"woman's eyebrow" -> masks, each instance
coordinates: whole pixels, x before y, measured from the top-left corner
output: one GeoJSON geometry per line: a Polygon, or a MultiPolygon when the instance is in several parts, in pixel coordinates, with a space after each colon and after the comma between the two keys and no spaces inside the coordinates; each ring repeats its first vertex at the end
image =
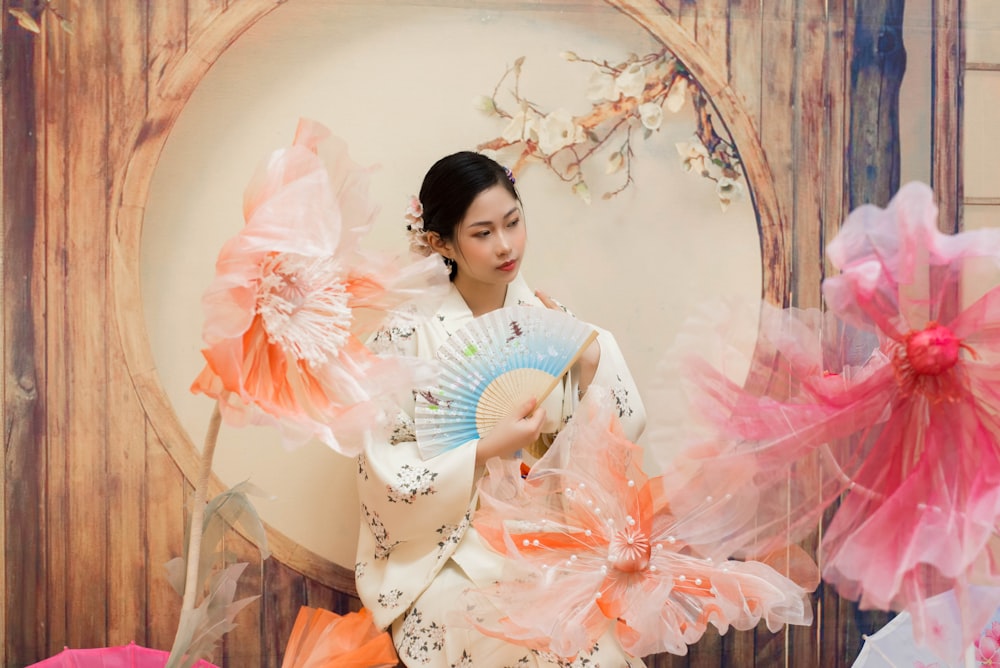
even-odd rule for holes
{"type": "MultiPolygon", "coordinates": [[[[512,215],[518,212],[518,208],[516,205],[501,217],[504,219],[508,218],[512,215]]],[[[468,224],[470,227],[480,225],[491,225],[493,221],[479,221],[468,224]]]]}

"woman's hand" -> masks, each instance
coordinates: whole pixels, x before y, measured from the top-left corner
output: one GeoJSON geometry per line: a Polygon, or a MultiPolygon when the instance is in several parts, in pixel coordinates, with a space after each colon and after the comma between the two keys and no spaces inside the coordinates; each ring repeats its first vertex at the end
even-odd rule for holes
{"type": "Polygon", "coordinates": [[[535,442],[539,438],[545,417],[545,410],[541,408],[536,409],[537,401],[533,397],[519,406],[512,414],[501,420],[477,443],[476,464],[481,465],[494,456],[507,457],[535,442]]]}
{"type": "MultiPolygon", "coordinates": [[[[595,376],[600,360],[600,344],[595,339],[582,354],[577,363],[578,372],[578,388],[579,396],[583,396],[595,376]]],[[[547,308],[566,312],[566,309],[540,290],[536,290],[535,295],[547,308]]]]}

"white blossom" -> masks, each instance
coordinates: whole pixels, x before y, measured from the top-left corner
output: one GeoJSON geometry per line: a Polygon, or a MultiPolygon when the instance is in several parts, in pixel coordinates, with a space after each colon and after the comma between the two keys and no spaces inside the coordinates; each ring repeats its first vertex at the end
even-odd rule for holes
{"type": "Polygon", "coordinates": [[[615,88],[616,98],[618,93],[627,97],[640,98],[645,88],[646,80],[645,68],[639,63],[632,63],[626,69],[621,72],[615,80],[615,88]]]}
{"type": "Polygon", "coordinates": [[[663,117],[662,108],[658,103],[648,102],[638,106],[638,110],[643,126],[650,130],[657,130],[661,126],[663,117]]]}
{"type": "Polygon", "coordinates": [[[665,105],[670,112],[677,113],[683,107],[685,100],[685,96],[688,85],[687,81],[681,77],[676,77],[669,89],[665,102],[665,105]]]}
{"type": "Polygon", "coordinates": [[[538,124],[537,129],[539,151],[546,155],[551,155],[568,146],[584,141],[587,137],[582,127],[577,126],[573,117],[569,112],[563,109],[557,109],[544,117],[538,124]]]}
{"type": "Polygon", "coordinates": [[[681,142],[676,144],[676,148],[682,160],[685,172],[691,172],[696,166],[703,167],[705,162],[708,158],[708,151],[698,140],[691,142],[681,142]]]}
{"type": "Polygon", "coordinates": [[[586,96],[589,101],[594,102],[599,102],[617,99],[617,95],[615,91],[615,79],[611,74],[599,69],[595,69],[588,80],[586,96]]]}

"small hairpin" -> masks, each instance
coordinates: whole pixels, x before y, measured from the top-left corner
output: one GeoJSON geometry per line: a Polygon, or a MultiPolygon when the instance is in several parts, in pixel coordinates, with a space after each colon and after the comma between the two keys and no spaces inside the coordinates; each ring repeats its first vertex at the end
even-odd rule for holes
{"type": "Polygon", "coordinates": [[[516,184],[516,179],[514,175],[510,169],[504,166],[504,170],[508,179],[512,184],[516,184]]]}

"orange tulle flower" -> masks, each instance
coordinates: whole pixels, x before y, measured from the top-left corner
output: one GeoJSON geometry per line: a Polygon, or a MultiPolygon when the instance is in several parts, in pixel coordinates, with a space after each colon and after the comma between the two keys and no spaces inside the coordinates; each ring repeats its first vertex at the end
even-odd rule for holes
{"type": "Polygon", "coordinates": [[[216,265],[216,278],[203,296],[206,365],[191,389],[218,399],[224,420],[231,425],[272,424],[280,429],[286,446],[298,445],[314,437],[340,452],[351,456],[359,450],[362,435],[379,421],[382,400],[400,396],[427,379],[414,361],[374,355],[362,343],[388,310],[414,298],[442,294],[447,284],[446,270],[436,257],[410,263],[362,251],[358,243],[370,229],[378,209],[368,200],[368,172],[350,160],[344,142],[333,137],[323,125],[302,119],[291,146],[273,153],[259,168],[244,194],[245,227],[222,247],[216,265]],[[318,146],[324,140],[328,160],[321,159],[318,146]]]}
{"type": "Polygon", "coordinates": [[[624,437],[610,393],[592,387],[549,451],[522,478],[516,461],[490,460],[489,474],[482,479],[474,526],[489,546],[507,556],[504,575],[494,587],[466,592],[467,620],[482,632],[567,660],[592,647],[605,633],[612,630],[628,653],[639,657],[665,651],[684,655],[712,624],[724,633],[729,627],[748,630],[764,619],[773,631],[785,623],[808,624],[813,617],[803,589],[762,562],[717,561],[701,555],[692,542],[708,540],[726,529],[716,521],[713,499],[704,499],[684,516],[667,506],[662,477],[647,478],[641,467],[642,450],[624,437]]]}
{"type": "Polygon", "coordinates": [[[371,612],[365,608],[342,616],[327,610],[302,606],[294,624],[285,652],[281,668],[391,668],[398,665],[398,657],[389,634],[375,627],[371,612]]]}

